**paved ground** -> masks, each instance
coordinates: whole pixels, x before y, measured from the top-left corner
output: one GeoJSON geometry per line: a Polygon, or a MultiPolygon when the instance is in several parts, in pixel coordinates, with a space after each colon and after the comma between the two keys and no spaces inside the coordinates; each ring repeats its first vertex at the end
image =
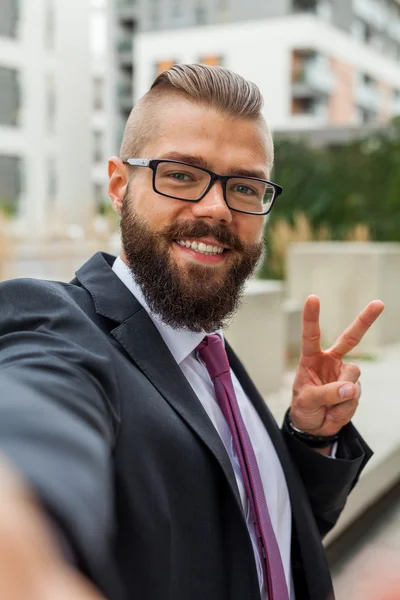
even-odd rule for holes
{"type": "Polygon", "coordinates": [[[336,596],[336,600],[382,600],[387,598],[383,595],[383,588],[387,586],[393,588],[393,595],[388,596],[387,600],[400,600],[400,497],[390,505],[383,515],[361,534],[357,542],[348,550],[344,552],[343,556],[334,566],[332,571],[336,596]]]}

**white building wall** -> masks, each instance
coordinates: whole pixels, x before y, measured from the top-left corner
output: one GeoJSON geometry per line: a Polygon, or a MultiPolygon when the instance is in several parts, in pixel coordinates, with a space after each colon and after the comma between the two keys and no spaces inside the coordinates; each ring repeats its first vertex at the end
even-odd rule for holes
{"type": "Polygon", "coordinates": [[[115,74],[115,28],[114,23],[113,4],[107,0],[92,0],[91,39],[92,77],[102,81],[102,108],[94,108],[92,115],[92,123],[93,139],[96,132],[101,134],[102,140],[101,153],[104,157],[99,161],[92,161],[92,171],[93,195],[96,188],[102,188],[102,194],[105,201],[107,197],[108,180],[107,165],[108,158],[118,152],[116,144],[117,139],[116,106],[115,91],[116,87],[115,74]]]}
{"type": "Polygon", "coordinates": [[[58,189],[57,200],[61,216],[66,222],[86,226],[92,215],[91,161],[92,151],[92,135],[91,131],[92,89],[90,43],[89,38],[90,0],[74,0],[62,1],[56,0],[56,36],[55,61],[57,106],[58,106],[56,139],[57,145],[58,189]]]}
{"type": "MultiPolygon", "coordinates": [[[[392,87],[400,89],[400,67],[396,61],[389,59],[318,18],[311,15],[297,15],[255,22],[248,22],[195,28],[170,32],[143,33],[138,36],[135,48],[136,74],[135,86],[137,99],[145,93],[151,84],[154,73],[154,65],[159,61],[172,59],[178,62],[198,62],[201,56],[218,54],[223,57],[224,65],[258,84],[265,99],[265,115],[272,129],[289,129],[298,126],[299,120],[291,116],[291,49],[311,48],[342,60],[377,79],[385,82],[392,87]]],[[[304,125],[309,126],[313,124],[311,116],[304,125]]],[[[314,119],[314,125],[320,126],[322,123],[314,119]]]]}
{"type": "Polygon", "coordinates": [[[21,110],[19,127],[0,127],[0,154],[19,156],[24,160],[23,181],[23,192],[20,201],[20,222],[29,234],[35,235],[45,231],[50,221],[50,214],[55,214],[67,224],[76,223],[85,226],[91,212],[90,201],[90,172],[91,146],[90,107],[91,93],[89,39],[89,0],[53,1],[55,20],[54,47],[51,51],[46,44],[47,12],[50,0],[21,0],[21,16],[17,39],[0,38],[0,66],[18,69],[20,76],[21,110]],[[48,83],[50,77],[54,82],[56,115],[54,133],[48,129],[48,83]],[[55,171],[55,197],[49,197],[49,165],[52,161],[55,171]]]}

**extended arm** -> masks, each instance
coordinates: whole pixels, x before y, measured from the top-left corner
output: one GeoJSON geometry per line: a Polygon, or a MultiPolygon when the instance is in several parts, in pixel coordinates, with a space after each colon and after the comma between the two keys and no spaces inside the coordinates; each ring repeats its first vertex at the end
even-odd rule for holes
{"type": "Polygon", "coordinates": [[[84,572],[107,585],[110,540],[113,530],[112,513],[113,491],[110,455],[115,434],[116,418],[114,407],[109,404],[109,397],[116,397],[113,380],[107,371],[108,363],[105,348],[93,336],[92,323],[61,291],[48,284],[31,281],[18,281],[0,285],[0,452],[17,472],[44,513],[48,524],[54,524],[54,539],[60,538],[60,546],[84,572]]]}

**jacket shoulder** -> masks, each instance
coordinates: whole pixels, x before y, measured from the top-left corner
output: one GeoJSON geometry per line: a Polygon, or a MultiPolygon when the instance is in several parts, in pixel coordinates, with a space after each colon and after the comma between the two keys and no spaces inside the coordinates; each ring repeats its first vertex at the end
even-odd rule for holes
{"type": "Polygon", "coordinates": [[[90,294],[83,288],[79,285],[68,283],[27,278],[8,280],[0,283],[0,305],[4,311],[6,306],[25,307],[30,310],[42,307],[43,309],[52,307],[57,308],[63,305],[71,304],[69,305],[77,304],[85,299],[90,298],[90,294]]]}

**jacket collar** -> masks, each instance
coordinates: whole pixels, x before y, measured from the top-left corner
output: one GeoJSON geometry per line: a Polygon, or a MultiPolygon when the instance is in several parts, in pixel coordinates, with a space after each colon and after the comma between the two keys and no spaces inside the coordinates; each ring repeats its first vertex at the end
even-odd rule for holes
{"type": "Polygon", "coordinates": [[[91,295],[98,314],[115,322],[115,326],[110,332],[129,355],[132,360],[170,405],[210,450],[222,468],[242,514],[242,505],[231,463],[221,440],[206,412],[145,309],[111,269],[116,257],[103,253],[97,253],[77,271],[76,276],[79,282],[91,295]]]}

